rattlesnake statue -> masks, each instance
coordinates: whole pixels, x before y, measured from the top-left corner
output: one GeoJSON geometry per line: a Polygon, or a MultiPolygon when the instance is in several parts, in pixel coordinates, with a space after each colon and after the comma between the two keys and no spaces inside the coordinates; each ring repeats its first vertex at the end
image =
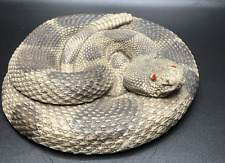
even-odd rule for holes
{"type": "Polygon", "coordinates": [[[4,113],[11,124],[23,135],[35,142],[51,148],[65,152],[89,154],[98,154],[113,153],[136,147],[155,139],[170,129],[183,116],[194,97],[198,84],[199,76],[195,61],[190,51],[180,38],[170,31],[161,26],[146,20],[134,17],[126,13],[100,15],[86,14],[58,17],[45,22],[28,35],[13,54],[8,66],[8,71],[5,77],[2,88],[2,102],[4,113]]]}

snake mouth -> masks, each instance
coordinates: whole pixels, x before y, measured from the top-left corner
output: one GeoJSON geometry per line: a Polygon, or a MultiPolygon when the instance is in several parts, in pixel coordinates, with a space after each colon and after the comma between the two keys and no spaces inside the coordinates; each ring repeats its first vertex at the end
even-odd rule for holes
{"type": "Polygon", "coordinates": [[[169,84],[165,83],[167,84],[161,84],[164,88],[164,86],[167,87],[167,86],[170,87],[175,86],[173,84],[169,84]]]}
{"type": "Polygon", "coordinates": [[[163,89],[160,94],[159,97],[165,97],[170,95],[174,93],[173,92],[177,91],[177,90],[181,89],[181,88],[183,84],[181,83],[175,85],[173,84],[162,84],[162,87],[163,89]]]}
{"type": "Polygon", "coordinates": [[[168,90],[160,94],[159,97],[163,97],[161,98],[166,97],[172,94],[176,89],[170,89],[172,90],[168,90]]]}

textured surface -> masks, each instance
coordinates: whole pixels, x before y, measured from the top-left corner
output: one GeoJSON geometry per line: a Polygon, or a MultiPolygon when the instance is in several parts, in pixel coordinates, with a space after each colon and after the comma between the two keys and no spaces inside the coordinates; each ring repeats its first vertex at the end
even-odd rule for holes
{"type": "Polygon", "coordinates": [[[181,120],[165,134],[151,142],[134,149],[113,154],[99,155],[77,155],[60,152],[35,143],[18,133],[8,121],[0,105],[0,153],[0,161],[9,163],[22,162],[39,162],[70,163],[75,162],[84,163],[98,163],[127,162],[131,163],[140,162],[145,162],[160,163],[167,162],[174,163],[185,162],[183,163],[215,162],[222,163],[225,159],[224,153],[225,149],[224,145],[225,141],[224,133],[225,129],[225,116],[224,85],[225,75],[224,70],[225,48],[223,43],[225,39],[225,24],[224,19],[225,11],[224,9],[225,3],[220,4],[218,8],[213,5],[217,1],[208,1],[211,5],[204,8],[204,1],[200,1],[196,0],[188,1],[189,5],[182,6],[182,0],[172,4],[168,1],[159,0],[160,4],[157,6],[152,6],[153,1],[141,4],[140,1],[131,1],[134,3],[129,5],[119,5],[119,2],[111,4],[112,0],[107,1],[108,3],[96,4],[92,0],[93,4],[79,0],[82,4],[78,4],[78,1],[62,2],[54,4],[53,0],[46,2],[28,2],[23,0],[18,3],[14,3],[7,1],[0,1],[0,18],[1,22],[0,29],[0,49],[1,53],[0,58],[0,64],[1,68],[0,77],[1,84],[7,71],[8,63],[14,51],[29,33],[36,27],[47,20],[59,16],[80,13],[95,13],[99,12],[104,13],[109,13],[128,12],[135,16],[149,20],[168,28],[179,36],[189,48],[194,56],[197,63],[200,75],[200,83],[194,100],[181,120]],[[197,5],[193,1],[202,3],[197,5]],[[139,6],[135,5],[139,2],[139,6]]]}
{"type": "MultiPolygon", "coordinates": [[[[151,140],[159,136],[166,131],[179,120],[185,112],[191,101],[196,90],[198,76],[196,66],[190,52],[181,40],[175,35],[169,31],[153,23],[139,19],[126,26],[126,28],[134,29],[144,34],[153,40],[157,47],[158,56],[170,59],[179,64],[184,71],[185,84],[178,93],[168,98],[149,98],[142,96],[136,96],[135,94],[127,92],[117,97],[104,97],[89,104],[74,106],[67,106],[65,107],[39,103],[31,100],[20,94],[14,89],[6,76],[3,91],[3,104],[4,110],[8,118],[16,129],[29,138],[41,144],[48,146],[52,148],[75,153],[110,153],[138,146],[151,140]],[[12,94],[17,98],[9,98],[12,94]],[[118,110],[117,108],[124,108],[118,110]]],[[[77,21],[73,21],[76,16],[72,16],[68,18],[66,17],[50,20],[58,23],[53,25],[54,26],[58,25],[61,31],[54,30],[56,38],[58,34],[67,35],[62,32],[75,32],[81,24],[75,25],[77,21]]],[[[100,17],[101,16],[90,16],[88,15],[83,18],[86,23],[100,17]]],[[[28,47],[25,52],[29,52],[29,41],[32,37],[32,33],[24,42],[28,47]]],[[[60,49],[56,42],[46,41],[53,46],[55,51],[60,49]]],[[[34,45],[43,47],[46,40],[41,41],[38,39],[34,45]]],[[[114,67],[119,66],[118,62],[122,60],[126,60],[126,58],[112,60],[114,67]]],[[[53,23],[45,23],[45,29],[51,29],[53,23]]],[[[26,55],[23,51],[22,54],[19,47],[15,53],[26,55]]],[[[38,48],[36,52],[42,54],[42,48],[38,48]]],[[[49,65],[57,65],[54,63],[49,63],[49,65]]],[[[52,49],[48,54],[51,56],[52,49]]],[[[21,44],[21,48],[26,45],[21,44]]],[[[59,40],[59,44],[63,42],[59,40]]],[[[44,50],[49,50],[46,47],[44,50]]],[[[46,65],[39,65],[45,67],[46,65]]]]}

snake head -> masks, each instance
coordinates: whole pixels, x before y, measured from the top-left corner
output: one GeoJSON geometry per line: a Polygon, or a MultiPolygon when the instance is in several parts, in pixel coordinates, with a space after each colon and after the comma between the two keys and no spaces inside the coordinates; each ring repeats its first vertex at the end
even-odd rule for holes
{"type": "Polygon", "coordinates": [[[170,60],[161,58],[155,59],[150,59],[142,57],[143,58],[139,58],[135,59],[128,65],[126,70],[124,74],[123,83],[124,85],[128,90],[133,92],[137,94],[153,97],[164,97],[181,88],[184,83],[183,80],[183,71],[179,65],[170,60]]]}

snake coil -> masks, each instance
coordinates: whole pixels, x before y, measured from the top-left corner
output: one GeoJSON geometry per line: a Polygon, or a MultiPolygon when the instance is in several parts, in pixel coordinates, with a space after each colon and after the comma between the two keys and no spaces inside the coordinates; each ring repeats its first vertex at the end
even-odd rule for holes
{"type": "Polygon", "coordinates": [[[2,102],[4,113],[11,124],[23,135],[35,142],[51,148],[65,152],[91,154],[113,153],[136,147],[155,139],[170,129],[183,116],[194,97],[198,84],[199,76],[195,61],[190,51],[180,38],[170,31],[152,22],[138,18],[126,13],[118,14],[96,15],[85,14],[60,17],[49,20],[38,27],[31,33],[27,37],[16,50],[10,60],[7,73],[2,86],[2,102]]]}

